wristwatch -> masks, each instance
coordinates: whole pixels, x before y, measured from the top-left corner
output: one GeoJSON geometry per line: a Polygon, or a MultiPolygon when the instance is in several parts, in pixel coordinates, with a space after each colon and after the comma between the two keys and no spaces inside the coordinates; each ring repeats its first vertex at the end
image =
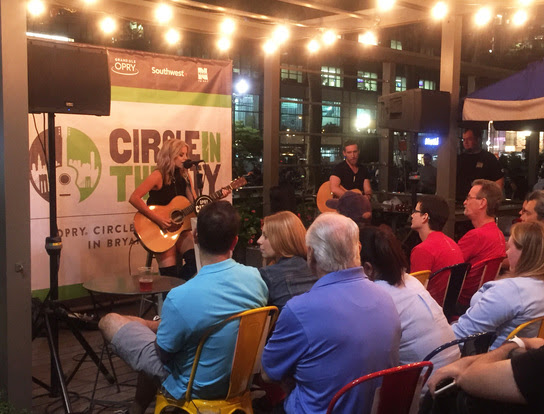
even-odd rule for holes
{"type": "Polygon", "coordinates": [[[508,340],[508,342],[512,342],[517,344],[519,348],[525,349],[526,348],[525,344],[522,339],[521,339],[516,336],[514,336],[514,337],[508,340]]]}

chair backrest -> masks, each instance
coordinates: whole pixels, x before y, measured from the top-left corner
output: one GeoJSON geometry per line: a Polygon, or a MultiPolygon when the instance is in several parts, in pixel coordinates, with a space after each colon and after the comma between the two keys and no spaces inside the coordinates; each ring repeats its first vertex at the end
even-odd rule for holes
{"type": "Polygon", "coordinates": [[[444,313],[449,322],[456,313],[456,305],[465,279],[471,267],[470,263],[460,263],[440,269],[434,272],[430,275],[429,280],[445,272],[449,272],[446,291],[444,296],[444,300],[442,304],[440,304],[443,308],[444,313]]]}
{"type": "Polygon", "coordinates": [[[423,286],[427,287],[428,280],[430,276],[431,272],[430,270],[423,270],[415,272],[409,274],[414,277],[420,281],[423,285],[423,286]]]}
{"type": "Polygon", "coordinates": [[[347,384],[335,394],[330,403],[327,410],[327,414],[331,414],[338,400],[347,392],[358,385],[376,378],[382,378],[381,388],[377,388],[372,408],[372,413],[381,414],[395,413],[396,414],[406,414],[417,412],[420,394],[421,389],[432,372],[433,364],[428,361],[424,361],[396,367],[380,371],[363,376],[347,384]]]}
{"type": "Polygon", "coordinates": [[[235,349],[233,357],[230,379],[229,390],[225,400],[241,394],[248,390],[250,386],[250,381],[253,375],[255,367],[259,362],[266,338],[274,324],[278,315],[278,308],[274,306],[268,306],[242,312],[231,316],[219,324],[213,327],[206,332],[201,339],[197,349],[185,397],[187,401],[191,400],[192,388],[202,351],[207,340],[213,333],[219,331],[223,326],[232,321],[239,320],[239,325],[235,349]]]}
{"type": "Polygon", "coordinates": [[[508,335],[507,340],[512,338],[530,325],[539,325],[538,331],[536,336],[544,339],[544,315],[543,317],[539,317],[529,321],[521,324],[517,327],[508,335]]]}
{"type": "Polygon", "coordinates": [[[495,280],[500,270],[502,263],[506,257],[502,256],[476,263],[473,267],[479,266],[481,262],[483,265],[483,270],[481,275],[479,284],[478,289],[485,283],[489,281],[495,280]]]}
{"type": "Polygon", "coordinates": [[[491,345],[495,340],[497,336],[495,332],[483,332],[460,338],[459,338],[444,344],[431,351],[422,361],[429,361],[439,353],[446,349],[456,345],[464,344],[461,355],[466,356],[481,354],[486,353],[491,345]]]}
{"type": "Polygon", "coordinates": [[[472,265],[462,289],[460,301],[467,309],[472,296],[484,283],[495,279],[500,269],[500,265],[504,261],[504,257],[496,257],[480,261],[472,265]]]}

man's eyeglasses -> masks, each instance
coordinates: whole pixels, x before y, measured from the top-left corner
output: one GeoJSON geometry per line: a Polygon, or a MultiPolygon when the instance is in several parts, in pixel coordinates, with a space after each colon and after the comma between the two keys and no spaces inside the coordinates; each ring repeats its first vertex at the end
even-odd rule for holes
{"type": "Polygon", "coordinates": [[[471,199],[482,199],[482,197],[474,196],[467,195],[466,199],[464,200],[468,200],[467,201],[471,199]]]}
{"type": "Polygon", "coordinates": [[[412,210],[412,214],[419,213],[417,214],[422,214],[422,212],[420,210],[414,209],[412,210]]]}

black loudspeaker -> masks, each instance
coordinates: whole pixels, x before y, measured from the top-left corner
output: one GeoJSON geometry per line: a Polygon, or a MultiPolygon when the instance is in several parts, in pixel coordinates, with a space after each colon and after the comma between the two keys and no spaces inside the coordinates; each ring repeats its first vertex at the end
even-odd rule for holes
{"type": "Polygon", "coordinates": [[[378,98],[378,127],[400,131],[434,133],[447,134],[449,129],[450,109],[450,92],[435,91],[420,89],[411,89],[402,92],[398,92],[382,96],[378,98]]]}
{"type": "Polygon", "coordinates": [[[28,79],[29,113],[65,113],[109,116],[110,112],[111,92],[107,53],[105,48],[96,47],[29,39],[28,44],[28,79]]]}

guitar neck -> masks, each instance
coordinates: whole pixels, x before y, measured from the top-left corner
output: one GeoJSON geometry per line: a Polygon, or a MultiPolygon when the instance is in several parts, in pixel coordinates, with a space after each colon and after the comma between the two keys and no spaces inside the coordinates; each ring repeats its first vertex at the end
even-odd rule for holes
{"type": "Polygon", "coordinates": [[[227,186],[222,188],[210,195],[210,199],[211,197],[213,201],[223,198],[223,193],[222,195],[223,190],[231,190],[233,189],[232,184],[230,184],[227,186]]]}

